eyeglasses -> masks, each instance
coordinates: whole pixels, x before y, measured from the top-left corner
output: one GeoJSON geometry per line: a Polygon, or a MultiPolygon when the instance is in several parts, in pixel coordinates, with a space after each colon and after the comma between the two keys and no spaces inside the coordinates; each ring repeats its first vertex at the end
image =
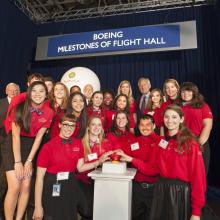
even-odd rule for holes
{"type": "Polygon", "coordinates": [[[75,124],[62,123],[62,125],[65,129],[69,129],[67,128],[72,129],[75,127],[75,124]]]}

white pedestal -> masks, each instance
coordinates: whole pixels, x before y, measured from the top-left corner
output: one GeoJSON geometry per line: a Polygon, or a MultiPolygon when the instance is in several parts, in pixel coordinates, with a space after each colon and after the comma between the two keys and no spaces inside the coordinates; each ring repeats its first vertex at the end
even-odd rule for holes
{"type": "Polygon", "coordinates": [[[95,220],[131,220],[131,208],[132,186],[132,180],[136,173],[136,169],[128,168],[126,173],[122,174],[102,173],[101,169],[98,169],[89,173],[88,176],[95,180],[94,191],[94,197],[93,218],[95,220]]]}

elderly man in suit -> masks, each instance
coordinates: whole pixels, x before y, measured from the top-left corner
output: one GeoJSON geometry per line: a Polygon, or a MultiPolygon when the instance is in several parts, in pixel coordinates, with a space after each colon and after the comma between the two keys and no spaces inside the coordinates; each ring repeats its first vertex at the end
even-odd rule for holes
{"type": "Polygon", "coordinates": [[[0,220],[4,219],[3,210],[3,203],[4,197],[6,190],[7,186],[6,183],[5,172],[2,170],[4,169],[2,166],[1,150],[1,146],[4,140],[5,136],[4,121],[7,114],[8,107],[10,103],[12,98],[20,93],[20,90],[19,85],[18,85],[14,83],[9,83],[6,87],[5,94],[6,92],[7,97],[0,99],[0,220]]]}
{"type": "Polygon", "coordinates": [[[146,78],[143,77],[138,80],[138,87],[141,94],[140,98],[139,99],[137,104],[138,108],[138,113],[139,115],[144,113],[145,109],[146,109],[147,103],[149,99],[151,86],[150,80],[147,78],[146,78]]]}

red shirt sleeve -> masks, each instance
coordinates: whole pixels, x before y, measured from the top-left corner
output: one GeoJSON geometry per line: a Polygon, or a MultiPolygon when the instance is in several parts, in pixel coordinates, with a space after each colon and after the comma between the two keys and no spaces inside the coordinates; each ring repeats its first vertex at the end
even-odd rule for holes
{"type": "Polygon", "coordinates": [[[203,119],[210,118],[212,119],[213,117],[212,112],[209,106],[207,106],[209,105],[205,103],[202,107],[201,109],[202,111],[202,117],[203,119]]]}
{"type": "Polygon", "coordinates": [[[200,216],[200,213],[202,208],[205,204],[206,181],[206,177],[204,163],[201,151],[200,152],[199,146],[194,140],[191,145],[191,152],[189,152],[188,165],[189,175],[191,187],[191,199],[192,215],[200,216]]]}
{"type": "Polygon", "coordinates": [[[14,120],[14,116],[15,110],[17,105],[25,101],[26,97],[26,92],[25,92],[23,93],[22,93],[12,98],[12,99],[9,105],[6,118],[4,122],[5,129],[7,134],[9,133],[12,128],[12,121],[14,120]]]}
{"type": "Polygon", "coordinates": [[[37,159],[37,167],[48,168],[50,163],[50,156],[49,145],[45,144],[41,149],[37,159]]]}
{"type": "Polygon", "coordinates": [[[139,159],[135,158],[133,158],[132,161],[132,165],[135,167],[142,173],[149,176],[154,176],[160,173],[159,172],[157,165],[152,162],[154,161],[150,162],[145,162],[139,159]]]}

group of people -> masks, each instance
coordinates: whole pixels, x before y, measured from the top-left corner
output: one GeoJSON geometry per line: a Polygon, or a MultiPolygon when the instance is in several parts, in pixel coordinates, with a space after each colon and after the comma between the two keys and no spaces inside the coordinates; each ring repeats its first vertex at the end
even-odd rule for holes
{"type": "Polygon", "coordinates": [[[5,175],[0,175],[0,186],[7,186],[6,196],[2,188],[0,205],[4,203],[4,215],[6,220],[22,220],[25,214],[28,219],[42,220],[72,220],[77,219],[77,214],[84,220],[92,219],[93,213],[93,181],[86,174],[110,159],[112,154],[120,155],[120,160],[129,162],[129,167],[135,167],[137,172],[133,181],[132,198],[132,220],[139,220],[199,220],[206,200],[206,177],[208,172],[210,152],[208,141],[213,121],[210,108],[193,82],[185,82],[180,85],[175,79],[167,79],[164,83],[163,90],[157,88],[151,89],[151,84],[149,78],[139,78],[138,87],[141,94],[139,100],[133,97],[131,84],[128,80],[121,81],[116,96],[110,91],[96,91],[89,97],[82,94],[79,86],[75,85],[68,91],[67,87],[61,82],[55,82],[49,77],[44,77],[40,74],[35,73],[28,76],[28,88],[26,92],[20,93],[19,86],[13,83],[8,84],[6,88],[7,98],[0,100],[1,110],[0,117],[1,152],[0,156],[1,169],[5,171],[7,184],[3,184],[5,175]]]}

